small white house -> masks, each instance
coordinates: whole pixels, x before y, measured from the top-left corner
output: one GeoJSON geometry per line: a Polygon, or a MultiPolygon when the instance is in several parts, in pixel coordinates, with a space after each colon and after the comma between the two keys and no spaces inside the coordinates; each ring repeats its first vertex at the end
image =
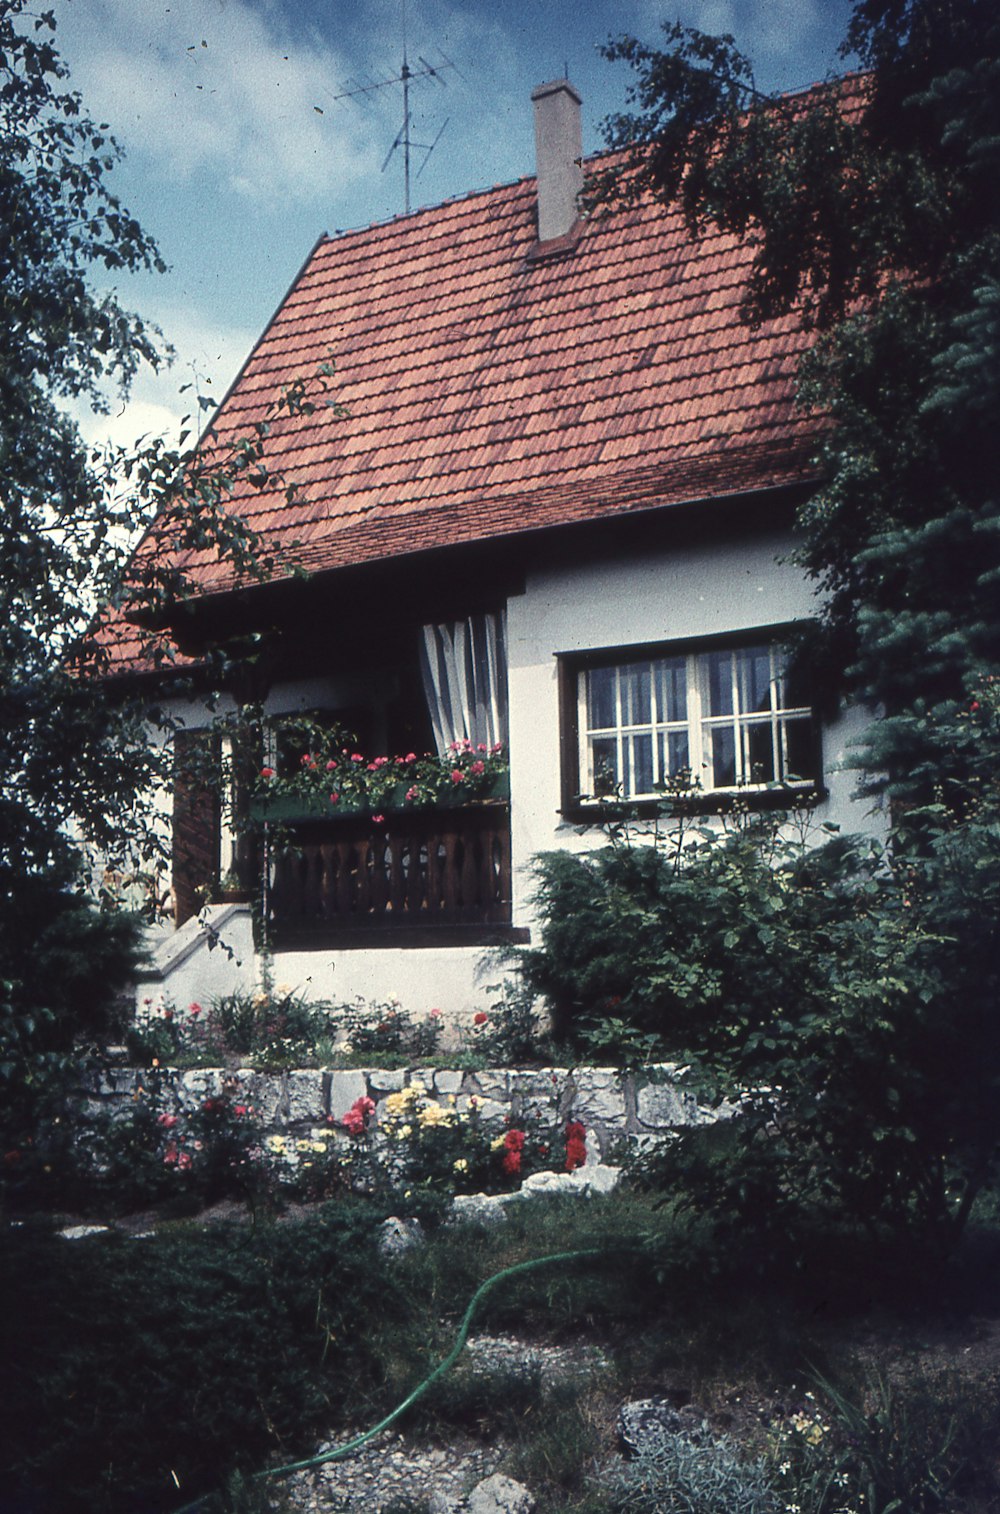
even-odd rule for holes
{"type": "MultiPolygon", "coordinates": [[[[461,1014],[482,1003],[484,954],[493,943],[531,936],[532,857],[543,850],[599,844],[602,791],[651,806],[670,775],[689,768],[709,810],[738,794],[766,804],[778,785],[817,798],[817,816],[856,830],[874,822],[852,800],[841,762],[861,717],[822,722],[806,678],[785,672],[789,632],[817,612],[812,586],[789,558],[793,513],[813,485],[817,424],[794,406],[795,368],[807,338],[791,317],[750,329],[739,318],[751,251],[716,231],[692,240],[677,209],[649,203],[581,219],[580,100],[566,79],[534,91],[538,175],[318,243],[216,415],[208,443],[230,444],[263,418],[278,392],[332,367],[330,394],[340,405],[283,411],[266,438],[271,485],[238,487],[231,506],[307,571],[247,586],[210,559],[195,564],[198,592],[175,631],[186,654],[219,637],[254,637],[255,661],[225,699],[261,698],[272,713],[306,711],[352,730],[363,764],[464,745],[509,753],[509,788],[453,805],[400,804],[347,812],[317,786],[320,804],[236,856],[213,797],[180,780],[174,798],[174,939],[162,947],[166,987],[179,1000],[205,969],[205,923],[230,933],[237,953],[211,959],[219,980],[254,971],[249,907],[234,903],[201,910],[237,861],[280,980],[338,999],[398,997],[407,1009],[461,1014]]],[[[193,700],[177,757],[208,719],[193,700]]]]}

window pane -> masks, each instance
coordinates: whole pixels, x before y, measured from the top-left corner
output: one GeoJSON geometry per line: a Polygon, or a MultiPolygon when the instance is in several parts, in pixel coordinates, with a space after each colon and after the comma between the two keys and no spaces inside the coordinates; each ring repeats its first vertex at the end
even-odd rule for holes
{"type": "Polygon", "coordinates": [[[709,652],[704,659],[707,683],[708,713],[712,715],[724,715],[732,713],[732,652],[709,652]]]}
{"type": "Polygon", "coordinates": [[[710,786],[718,787],[733,786],[736,782],[735,748],[733,731],[730,726],[711,728],[710,737],[713,773],[710,786]]]}
{"type": "Polygon", "coordinates": [[[774,758],[772,728],[770,722],[754,722],[744,726],[744,766],[743,781],[756,784],[774,782],[776,777],[774,758]]]}
{"type": "Polygon", "coordinates": [[[588,690],[588,723],[590,729],[607,729],[615,727],[617,723],[616,708],[616,668],[595,668],[590,671],[587,678],[588,690]]]}
{"type": "Polygon", "coordinates": [[[620,671],[622,696],[622,718],[625,725],[649,724],[652,718],[651,705],[651,686],[650,665],[646,663],[637,663],[623,667],[620,671]]]}
{"type": "Polygon", "coordinates": [[[641,657],[613,666],[591,668],[585,673],[586,728],[580,732],[580,757],[587,774],[580,779],[594,794],[642,798],[651,795],[684,770],[707,790],[789,781],[807,784],[818,776],[814,725],[801,671],[785,679],[785,651],[765,644],[726,648],[717,644],[698,652],[641,657]]]}
{"type": "Polygon", "coordinates": [[[658,718],[661,722],[679,722],[687,720],[687,691],[686,658],[660,659],[655,665],[658,718]]]}
{"type": "Polygon", "coordinates": [[[771,709],[770,693],[771,665],[769,649],[764,646],[739,650],[736,654],[741,713],[764,712],[771,709]]]}
{"type": "Polygon", "coordinates": [[[690,764],[688,736],[686,730],[660,734],[660,759],[661,779],[675,776],[680,770],[689,768],[690,764]]]}
{"type": "Polygon", "coordinates": [[[635,735],[630,738],[631,754],[631,765],[630,782],[627,788],[627,793],[630,797],[637,794],[649,794],[653,792],[654,782],[652,735],[635,735]]]}
{"type": "Polygon", "coordinates": [[[615,793],[619,782],[619,776],[617,768],[617,741],[613,738],[595,738],[591,743],[591,747],[594,794],[605,796],[615,793]]]}
{"type": "Polygon", "coordinates": [[[807,682],[806,668],[792,664],[783,674],[781,686],[781,705],[785,708],[808,708],[811,703],[807,682]]]}
{"type": "Polygon", "coordinates": [[[806,718],[784,721],[786,758],[785,777],[791,781],[809,779],[815,777],[815,752],[811,719],[806,718]]]}

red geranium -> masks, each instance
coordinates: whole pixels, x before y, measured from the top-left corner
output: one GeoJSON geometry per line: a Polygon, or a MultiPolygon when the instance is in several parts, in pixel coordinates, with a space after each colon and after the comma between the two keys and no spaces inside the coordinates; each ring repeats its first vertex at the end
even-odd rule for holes
{"type": "Polygon", "coordinates": [[[525,1139],[524,1133],[517,1129],[510,1129],[504,1137],[503,1155],[501,1159],[502,1168],[505,1174],[515,1176],[520,1173],[525,1139]]]}
{"type": "Polygon", "coordinates": [[[571,1172],[585,1165],[586,1159],[586,1134],[584,1125],[577,1121],[571,1121],[567,1123],[565,1134],[566,1142],[566,1148],[565,1171],[571,1172]]]}

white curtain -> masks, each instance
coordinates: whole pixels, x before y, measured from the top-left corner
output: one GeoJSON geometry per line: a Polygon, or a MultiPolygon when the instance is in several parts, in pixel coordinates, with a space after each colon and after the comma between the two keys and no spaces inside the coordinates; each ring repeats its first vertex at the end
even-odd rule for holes
{"type": "Polygon", "coordinates": [[[488,746],[507,742],[507,670],[505,614],[480,614],[458,622],[424,626],[420,648],[422,678],[438,753],[444,756],[451,743],[467,740],[475,747],[484,744],[488,746]]]}

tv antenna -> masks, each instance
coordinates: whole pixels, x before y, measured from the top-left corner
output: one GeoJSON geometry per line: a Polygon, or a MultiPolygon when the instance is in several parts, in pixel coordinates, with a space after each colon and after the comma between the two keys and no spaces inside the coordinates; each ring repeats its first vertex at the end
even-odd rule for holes
{"type": "Polygon", "coordinates": [[[412,178],[418,178],[447,127],[449,118],[445,120],[430,144],[415,142],[411,134],[411,119],[409,98],[411,81],[429,79],[446,88],[446,82],[440,75],[450,69],[457,69],[457,65],[441,52],[441,63],[433,64],[422,55],[417,54],[418,66],[411,68],[408,59],[405,0],[402,2],[403,57],[400,72],[390,77],[359,84],[350,78],[344,81],[352,87],[332,97],[339,100],[365,95],[390,86],[402,85],[403,109],[402,123],[394,141],[381,166],[383,174],[397,150],[402,149],[404,168],[404,205],[406,215],[411,211],[411,171],[412,153],[422,152],[423,156],[412,178]]]}

